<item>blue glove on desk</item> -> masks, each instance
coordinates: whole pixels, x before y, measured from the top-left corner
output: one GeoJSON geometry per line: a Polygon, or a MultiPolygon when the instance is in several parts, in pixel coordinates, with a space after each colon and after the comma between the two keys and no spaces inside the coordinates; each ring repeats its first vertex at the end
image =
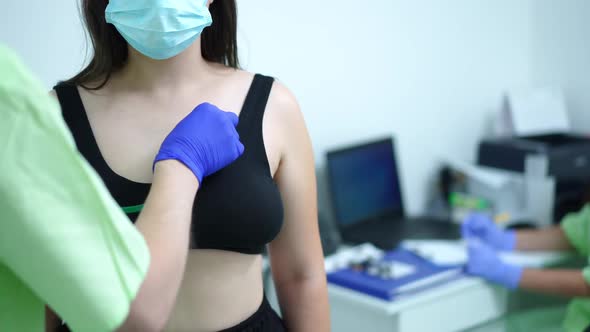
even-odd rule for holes
{"type": "Polygon", "coordinates": [[[464,220],[461,226],[462,236],[468,240],[471,238],[477,238],[493,248],[497,250],[510,251],[514,250],[516,243],[516,234],[514,230],[506,231],[502,230],[496,226],[496,225],[488,216],[481,214],[472,214],[464,220]]]}
{"type": "Polygon", "coordinates": [[[225,112],[210,103],[204,103],[197,106],[193,111],[177,124],[164,140],[155,159],[154,165],[159,161],[172,159],[177,160],[189,168],[195,175],[201,184],[203,178],[220,170],[236,160],[244,152],[244,147],[240,141],[236,128],[238,121],[238,116],[231,112],[225,112]]]}
{"type": "Polygon", "coordinates": [[[465,272],[470,275],[481,277],[487,280],[504,286],[510,289],[514,289],[518,287],[522,274],[523,268],[502,262],[493,249],[477,239],[474,239],[468,242],[468,262],[465,268],[465,272]]]}

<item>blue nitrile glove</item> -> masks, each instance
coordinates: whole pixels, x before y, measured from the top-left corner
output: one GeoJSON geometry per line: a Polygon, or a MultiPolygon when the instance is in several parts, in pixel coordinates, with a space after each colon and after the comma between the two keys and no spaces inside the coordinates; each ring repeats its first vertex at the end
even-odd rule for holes
{"type": "Polygon", "coordinates": [[[501,260],[493,249],[484,243],[476,239],[468,240],[468,262],[465,268],[465,273],[475,276],[481,277],[487,280],[504,286],[510,289],[515,289],[518,287],[522,274],[523,269],[521,267],[505,263],[501,260]]]}
{"type": "Polygon", "coordinates": [[[509,251],[515,250],[516,242],[516,233],[512,230],[506,231],[498,228],[492,220],[487,215],[474,213],[468,216],[461,225],[462,236],[466,239],[475,238],[479,239],[496,250],[509,251]]]}
{"type": "Polygon", "coordinates": [[[244,147],[240,141],[236,128],[238,121],[238,116],[231,112],[225,112],[210,103],[204,103],[197,106],[193,111],[177,124],[164,140],[154,161],[154,165],[159,161],[173,159],[182,163],[190,169],[201,183],[204,177],[214,173],[227,166],[237,159],[244,152],[244,147]]]}

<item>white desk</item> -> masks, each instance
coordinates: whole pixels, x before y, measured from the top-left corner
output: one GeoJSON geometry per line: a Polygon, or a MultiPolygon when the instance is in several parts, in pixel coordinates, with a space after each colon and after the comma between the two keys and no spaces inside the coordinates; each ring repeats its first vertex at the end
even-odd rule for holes
{"type": "MultiPolygon", "coordinates": [[[[460,331],[499,317],[505,314],[507,310],[508,290],[488,283],[478,278],[465,277],[432,289],[403,298],[399,298],[393,301],[384,301],[352,290],[329,284],[329,294],[331,309],[332,331],[339,332],[357,331],[372,332],[383,332],[460,331]]],[[[532,255],[530,261],[532,266],[550,265],[558,263],[567,258],[567,254],[548,254],[544,255],[532,255]]],[[[521,254],[519,260],[524,261],[521,254]]]]}
{"type": "Polygon", "coordinates": [[[400,331],[456,331],[475,326],[483,322],[499,317],[506,312],[508,291],[498,287],[492,286],[481,280],[474,278],[463,278],[433,289],[405,298],[401,298],[390,302],[384,301],[334,285],[329,285],[329,293],[331,309],[332,330],[336,332],[359,331],[383,332],[400,331]]]}

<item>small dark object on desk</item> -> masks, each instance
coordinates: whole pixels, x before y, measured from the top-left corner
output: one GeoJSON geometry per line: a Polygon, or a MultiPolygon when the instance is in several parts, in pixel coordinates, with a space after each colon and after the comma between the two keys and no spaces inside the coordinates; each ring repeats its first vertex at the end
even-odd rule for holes
{"type": "Polygon", "coordinates": [[[508,226],[507,229],[512,230],[530,229],[534,229],[538,227],[532,222],[530,221],[523,221],[525,220],[521,221],[515,222],[508,226]]]}

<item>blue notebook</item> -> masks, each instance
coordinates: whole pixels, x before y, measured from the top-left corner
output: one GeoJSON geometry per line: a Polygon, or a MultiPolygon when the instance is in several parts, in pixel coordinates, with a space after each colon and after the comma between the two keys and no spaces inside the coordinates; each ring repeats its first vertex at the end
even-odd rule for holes
{"type": "Polygon", "coordinates": [[[418,292],[461,278],[463,274],[461,266],[442,266],[436,265],[416,254],[410,251],[403,249],[397,249],[386,254],[382,259],[384,261],[393,261],[411,265],[415,268],[412,273],[395,279],[384,279],[378,276],[374,276],[362,271],[356,271],[350,268],[346,268],[328,273],[327,278],[329,283],[354,290],[385,300],[393,300],[399,296],[412,294],[418,292]]]}

